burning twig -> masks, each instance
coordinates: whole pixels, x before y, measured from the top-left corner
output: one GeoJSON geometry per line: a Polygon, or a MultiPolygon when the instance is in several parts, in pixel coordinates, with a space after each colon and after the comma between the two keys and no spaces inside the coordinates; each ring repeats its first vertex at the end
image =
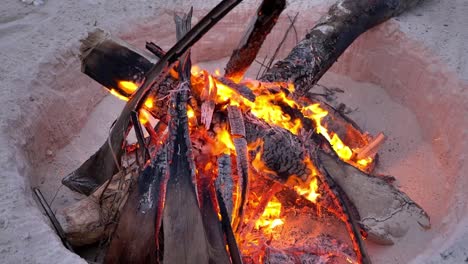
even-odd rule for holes
{"type": "Polygon", "coordinates": [[[248,28],[240,42],[238,48],[234,50],[232,55],[226,66],[225,72],[225,76],[232,79],[239,80],[244,76],[244,74],[255,59],[265,39],[276,23],[279,16],[286,6],[286,0],[263,0],[256,13],[255,17],[251,22],[248,28]]]}
{"type": "Polygon", "coordinates": [[[380,146],[385,142],[386,138],[384,134],[383,133],[379,133],[367,146],[361,149],[357,152],[357,159],[362,159],[368,157],[373,154],[375,154],[380,146]]]}
{"type": "Polygon", "coordinates": [[[242,229],[240,236],[244,238],[250,233],[254,227],[257,220],[261,217],[264,212],[267,205],[274,196],[284,187],[283,184],[277,183],[279,182],[274,182],[270,181],[270,185],[265,188],[266,192],[261,195],[260,201],[252,215],[253,216],[249,218],[249,220],[242,229]]]}

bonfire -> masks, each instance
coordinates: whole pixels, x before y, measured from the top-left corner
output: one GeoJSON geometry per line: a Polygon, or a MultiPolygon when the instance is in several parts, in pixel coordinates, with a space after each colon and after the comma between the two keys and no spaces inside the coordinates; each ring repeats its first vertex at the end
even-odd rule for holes
{"type": "Polygon", "coordinates": [[[392,185],[393,177],[372,175],[378,159],[378,148],[385,140],[385,134],[370,135],[362,130],[339,109],[335,109],[310,90],[344,51],[361,33],[416,4],[419,1],[369,1],[343,0],[332,6],[329,11],[285,59],[266,63],[263,73],[256,79],[245,78],[246,71],[254,61],[263,42],[287,4],[284,0],[264,0],[260,6],[238,47],[233,53],[224,71],[209,72],[191,63],[190,47],[241,1],[223,1],[191,28],[192,12],[174,18],[178,42],[167,52],[152,42],[147,43],[148,54],[100,30],[90,33],[81,45],[82,71],[107,88],[111,94],[128,102],[110,130],[108,139],[97,152],[76,170],[63,179],[64,186],[89,196],[63,211],[60,216],[63,227],[63,240],[77,246],[101,242],[104,263],[372,263],[365,249],[365,239],[382,244],[391,244],[411,227],[430,228],[429,216],[404,193],[392,185]]]}

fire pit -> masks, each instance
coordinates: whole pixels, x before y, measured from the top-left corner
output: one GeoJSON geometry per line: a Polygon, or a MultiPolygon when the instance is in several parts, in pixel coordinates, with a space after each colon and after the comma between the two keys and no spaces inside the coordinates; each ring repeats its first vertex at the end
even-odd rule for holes
{"type": "MultiPolygon", "coordinates": [[[[341,57],[339,62],[332,69],[333,73],[329,74],[319,83],[328,88],[338,88],[344,90],[343,94],[337,92],[335,101],[346,103],[348,109],[353,110],[350,115],[363,129],[375,135],[383,130],[389,138],[379,152],[381,172],[398,176],[399,183],[408,194],[431,214],[432,222],[437,224],[449,212],[444,208],[446,202],[451,200],[450,194],[439,187],[445,183],[443,174],[451,180],[456,171],[444,170],[434,164],[429,169],[425,163],[435,159],[446,140],[455,140],[441,135],[443,126],[435,128],[433,120],[445,120],[436,116],[427,117],[421,109],[426,109],[433,99],[430,94],[422,100],[420,94],[427,89],[433,93],[439,90],[431,86],[441,80],[434,75],[428,76],[421,70],[428,66],[423,57],[428,56],[417,49],[415,43],[405,38],[403,33],[394,33],[392,24],[382,26],[374,32],[364,35],[341,57]],[[381,36],[389,32],[393,32],[393,39],[383,41],[381,36]],[[394,63],[385,67],[377,64],[380,59],[394,63]],[[414,85],[415,89],[408,90],[405,86],[415,81],[421,85],[414,85]],[[405,44],[405,49],[395,47],[396,40],[405,44]],[[420,69],[421,73],[408,73],[409,69],[415,70],[420,69]],[[355,80],[375,83],[383,88],[355,80]],[[432,139],[432,146],[426,143],[428,138],[432,139]],[[400,103],[408,105],[410,109],[403,108],[400,103]],[[360,67],[356,67],[357,62],[363,63],[360,67]],[[398,123],[406,124],[399,127],[395,126],[398,123]],[[429,184],[420,187],[421,182],[429,184]],[[414,76],[418,76],[417,81],[413,80],[414,76]],[[393,69],[389,74],[386,69],[393,69]],[[399,60],[395,58],[405,58],[405,60],[399,60]],[[427,174],[433,175],[427,178],[427,174]]],[[[389,257],[397,252],[400,256],[396,262],[406,262],[427,246],[423,244],[440,231],[424,231],[411,229],[407,235],[397,240],[395,245],[384,249],[369,244],[370,255],[375,262],[388,261],[389,257]],[[419,248],[409,248],[407,244],[418,244],[419,248]]],[[[278,204],[282,205],[283,210],[286,203],[280,195],[266,202],[265,209],[273,212],[263,227],[277,230],[282,228],[290,230],[292,226],[301,224],[299,219],[294,223],[294,217],[275,215],[275,210],[280,210],[278,204]],[[286,223],[275,222],[276,218],[286,223]]],[[[93,113],[86,127],[105,138],[107,129],[99,129],[95,126],[109,127],[100,122],[106,118],[102,114],[109,115],[108,123],[117,116],[109,111],[116,106],[113,98],[106,98],[93,113]],[[112,108],[106,107],[104,111],[99,111],[99,107],[104,107],[106,104],[112,108]]],[[[69,171],[78,166],[79,162],[72,166],[60,164],[67,159],[61,160],[65,153],[71,153],[68,146],[57,154],[54,163],[40,169],[44,175],[53,174],[54,167],[69,171]]],[[[61,208],[70,203],[70,196],[64,194],[67,190],[62,190],[56,201],[61,208]]],[[[444,105],[445,100],[437,101],[441,108],[448,107],[449,102],[453,107],[459,99],[452,98],[444,105]]],[[[226,65],[222,60],[199,65],[201,69],[214,65],[226,65]]],[[[214,57],[206,56],[207,59],[215,59],[229,55],[230,51],[228,48],[214,57]]],[[[71,143],[71,147],[79,145],[81,149],[88,144],[78,140],[71,143]]],[[[455,86],[461,87],[454,77],[444,77],[455,86]]],[[[310,215],[317,213],[317,208],[308,208],[310,215]]],[[[282,53],[287,53],[290,45],[282,48],[282,53]]],[[[51,183],[52,179],[44,179],[44,185],[51,183]]],[[[194,57],[203,58],[203,50],[194,57]]],[[[299,32],[304,31],[307,25],[302,28],[297,28],[299,32]]],[[[211,70],[213,78],[216,78],[215,70],[211,70]]],[[[254,229],[261,230],[262,226],[255,226],[254,229]]],[[[78,154],[70,155],[79,155],[82,162],[85,157],[78,154]]],[[[275,42],[265,43],[274,46],[275,42]]],[[[449,118],[457,119],[455,114],[449,118]]],[[[283,29],[289,24],[284,22],[283,29]]],[[[278,31],[278,36],[285,32],[278,31]]],[[[203,42],[198,45],[209,45],[203,42]]],[[[305,244],[311,244],[311,241],[306,241],[305,244]]],[[[99,144],[94,141],[92,146],[99,144]]],[[[450,155],[457,155],[451,151],[450,155]]],[[[87,134],[83,130],[82,135],[87,134]]],[[[305,211],[301,215],[307,215],[305,211]]],[[[459,119],[463,120],[462,114],[459,119]]]]}

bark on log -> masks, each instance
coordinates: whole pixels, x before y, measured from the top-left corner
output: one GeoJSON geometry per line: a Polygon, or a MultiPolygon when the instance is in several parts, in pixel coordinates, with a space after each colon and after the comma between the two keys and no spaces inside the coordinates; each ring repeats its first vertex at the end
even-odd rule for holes
{"type": "Polygon", "coordinates": [[[248,68],[255,59],[265,39],[276,23],[279,16],[286,6],[286,0],[263,0],[254,17],[250,23],[239,44],[237,49],[234,50],[232,55],[226,66],[225,73],[225,77],[232,78],[239,80],[241,79],[248,68]]]}
{"type": "Polygon", "coordinates": [[[295,94],[302,97],[323,75],[338,59],[339,57],[356,38],[363,33],[373,27],[393,17],[398,15],[424,0],[396,0],[392,1],[384,0],[376,0],[372,1],[364,0],[340,0],[329,9],[329,10],[309,32],[306,36],[289,54],[285,59],[278,62],[269,70],[265,73],[261,80],[266,81],[290,81],[294,83],[296,88],[295,94]]]}

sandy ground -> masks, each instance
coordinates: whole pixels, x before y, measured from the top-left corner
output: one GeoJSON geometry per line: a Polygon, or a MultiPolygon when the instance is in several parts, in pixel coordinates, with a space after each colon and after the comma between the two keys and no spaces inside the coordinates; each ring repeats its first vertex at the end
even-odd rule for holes
{"type": "MultiPolygon", "coordinates": [[[[171,10],[183,10],[193,5],[200,10],[196,15],[214,5],[215,1],[173,1],[161,3],[154,1],[66,1],[50,0],[39,6],[27,5],[17,0],[7,0],[0,8],[0,123],[0,263],[85,263],[82,259],[64,249],[31,198],[29,186],[40,186],[49,202],[58,190],[52,208],[57,209],[80,198],[64,188],[59,188],[59,179],[78,165],[102,143],[110,123],[119,111],[119,103],[108,96],[101,102],[105,93],[97,85],[80,74],[77,58],[78,41],[91,29],[99,27],[118,35],[141,47],[145,40],[156,40],[164,47],[169,47],[173,40],[171,10]]],[[[383,131],[390,137],[382,152],[381,171],[397,176],[401,186],[432,215],[433,229],[427,232],[413,231],[393,247],[369,246],[375,263],[463,263],[468,257],[468,228],[464,189],[468,187],[465,178],[467,142],[467,108],[461,104],[467,101],[468,61],[468,17],[468,4],[465,0],[445,1],[432,0],[371,32],[358,41],[323,80],[326,85],[339,87],[347,91],[337,99],[346,102],[353,111],[350,116],[372,134],[383,131]],[[434,76],[434,80],[426,80],[424,76],[407,83],[419,68],[434,76]],[[383,53],[392,53],[396,59],[390,61],[383,53]],[[404,50],[414,51],[417,55],[405,54],[404,50]],[[407,86],[411,87],[411,92],[403,89],[407,86]],[[394,65],[386,68],[382,64],[394,65]]],[[[245,17],[254,10],[254,1],[248,1],[239,6],[240,11],[218,27],[229,31],[230,39],[219,33],[209,34],[203,41],[206,48],[196,50],[194,56],[198,59],[219,59],[229,54],[229,49],[237,43],[236,37],[243,31],[242,21],[234,16],[245,17]]],[[[333,0],[289,1],[288,14],[299,12],[305,24],[298,28],[300,37],[333,0]]],[[[270,39],[273,44],[280,37],[287,23],[282,23],[270,39]]],[[[261,51],[267,55],[269,46],[261,51]]],[[[215,61],[212,65],[225,65],[215,61]]]]}

